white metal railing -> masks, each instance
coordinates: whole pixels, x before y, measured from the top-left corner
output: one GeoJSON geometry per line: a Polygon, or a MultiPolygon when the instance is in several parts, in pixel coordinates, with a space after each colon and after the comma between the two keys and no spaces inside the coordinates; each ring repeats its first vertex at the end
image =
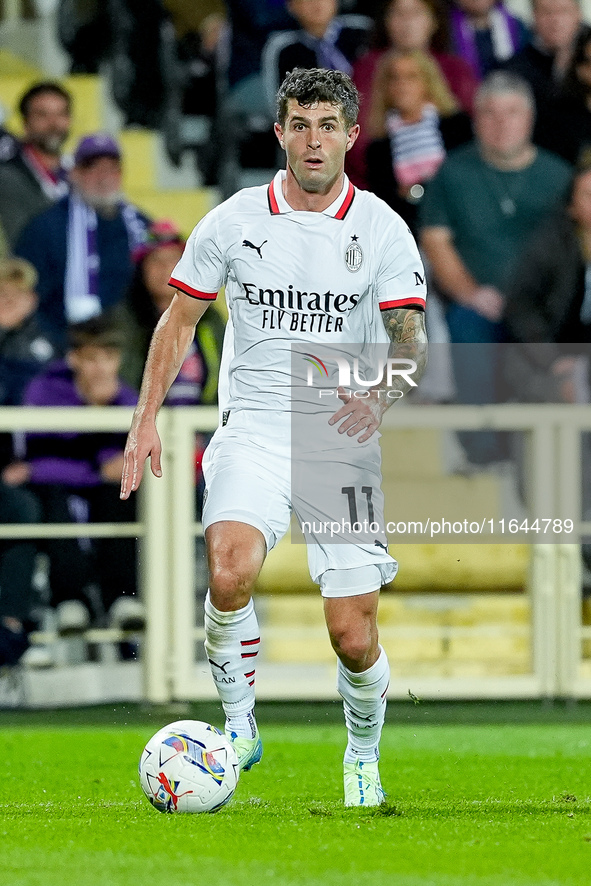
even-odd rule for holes
{"type": "MultiPolygon", "coordinates": [[[[531,606],[532,667],[529,675],[488,678],[413,678],[413,686],[423,697],[512,697],[591,696],[591,680],[583,679],[580,668],[582,652],[580,537],[591,532],[591,523],[581,521],[581,431],[591,430],[591,412],[587,407],[497,405],[493,406],[406,406],[389,410],[383,423],[386,429],[513,430],[527,433],[526,494],[533,513],[573,519],[576,532],[554,544],[532,544],[528,584],[531,606]]],[[[142,655],[145,698],[153,702],[212,696],[208,673],[196,669],[194,652],[197,637],[195,595],[195,536],[201,533],[201,526],[195,519],[193,487],[195,431],[214,431],[219,418],[216,407],[162,409],[157,423],[163,444],[163,477],[156,480],[147,468],[140,492],[138,521],[130,524],[97,524],[83,528],[86,536],[132,535],[140,539],[140,586],[148,617],[142,655]]],[[[4,407],[0,409],[0,431],[127,431],[132,411],[123,407],[54,409],[4,407]]],[[[0,538],[29,536],[44,537],[80,534],[80,527],[69,524],[0,525],[0,538]]],[[[273,680],[268,682],[267,693],[295,697],[288,667],[282,683],[280,668],[274,667],[273,680]]],[[[332,670],[326,668],[307,690],[312,698],[334,689],[332,670]]],[[[259,687],[265,693],[264,679],[259,687]]]]}

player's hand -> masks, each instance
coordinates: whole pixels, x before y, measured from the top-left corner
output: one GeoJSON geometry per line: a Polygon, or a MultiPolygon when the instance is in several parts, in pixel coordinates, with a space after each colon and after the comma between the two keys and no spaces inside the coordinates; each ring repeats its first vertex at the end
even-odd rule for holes
{"type": "Polygon", "coordinates": [[[350,438],[359,435],[358,443],[366,442],[380,426],[384,410],[375,391],[369,391],[370,395],[366,398],[356,398],[346,392],[343,388],[338,387],[338,397],[344,404],[329,420],[329,425],[334,425],[342,422],[338,428],[340,434],[346,433],[350,438]]]}
{"type": "Polygon", "coordinates": [[[144,470],[145,460],[150,456],[152,473],[157,477],[162,477],[161,462],[161,442],[153,419],[136,419],[134,415],[134,420],[127,439],[123,460],[123,466],[120,495],[121,499],[127,499],[132,492],[137,490],[141,482],[144,470]]]}

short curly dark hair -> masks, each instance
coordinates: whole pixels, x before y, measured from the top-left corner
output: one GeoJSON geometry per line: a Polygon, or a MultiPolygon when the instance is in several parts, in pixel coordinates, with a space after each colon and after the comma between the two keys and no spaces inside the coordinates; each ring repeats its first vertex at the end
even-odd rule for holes
{"type": "Polygon", "coordinates": [[[30,106],[34,99],[40,95],[51,94],[62,98],[66,104],[68,114],[71,114],[72,106],[72,95],[60,83],[53,81],[42,81],[36,83],[25,92],[20,99],[19,104],[19,111],[23,119],[26,120],[30,110],[30,106]]]}
{"type": "Polygon", "coordinates": [[[306,69],[302,68],[296,68],[287,74],[277,93],[277,120],[282,128],[286,123],[288,100],[292,98],[297,100],[298,104],[303,107],[308,107],[318,102],[326,102],[339,108],[342,112],[346,128],[349,129],[356,124],[359,110],[359,94],[350,77],[343,72],[317,68],[306,69]]]}

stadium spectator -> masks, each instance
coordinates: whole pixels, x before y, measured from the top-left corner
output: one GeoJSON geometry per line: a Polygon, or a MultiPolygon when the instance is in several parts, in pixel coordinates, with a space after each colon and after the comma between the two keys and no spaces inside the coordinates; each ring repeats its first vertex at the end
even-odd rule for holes
{"type": "MultiPolygon", "coordinates": [[[[33,601],[32,583],[37,550],[34,541],[26,539],[0,539],[0,666],[17,664],[29,645],[28,638],[29,622],[33,601]]],[[[0,480],[0,523],[7,524],[14,523],[18,524],[35,523],[40,521],[40,510],[37,502],[32,494],[26,490],[12,487],[0,480]]]]}
{"type": "Polygon", "coordinates": [[[37,272],[31,264],[22,259],[14,258],[0,261],[0,374],[0,405],[19,405],[25,388],[28,383],[57,352],[56,344],[42,325],[37,314],[38,299],[35,290],[37,283],[37,272]]]}
{"type": "Polygon", "coordinates": [[[268,112],[261,76],[261,58],[263,49],[270,34],[274,32],[293,28],[294,21],[285,6],[284,0],[224,0],[230,18],[229,53],[227,80],[229,111],[237,110],[247,114],[259,113],[266,117],[268,112]]]}
{"type": "MultiPolygon", "coordinates": [[[[158,221],[149,228],[147,242],[135,252],[136,269],[126,299],[119,316],[125,332],[126,346],[120,375],[134,387],[139,388],[151,338],[158,321],[173,299],[174,291],[169,284],[170,277],[183,252],[185,240],[172,222],[158,221]]],[[[197,325],[195,338],[182,366],[166,397],[165,405],[194,405],[215,403],[217,399],[217,384],[224,324],[218,312],[214,310],[207,313],[203,323],[197,325]]]]}
{"type": "Polygon", "coordinates": [[[18,152],[20,144],[17,138],[5,128],[4,124],[6,119],[6,110],[0,101],[0,164],[14,158],[18,152]]]}
{"type": "Polygon", "coordinates": [[[58,37],[63,47],[70,57],[70,74],[98,74],[100,64],[112,48],[113,34],[110,4],[97,0],[58,0],[58,37]]]}
{"type": "MultiPolygon", "coordinates": [[[[496,387],[495,345],[506,337],[502,319],[505,293],[520,254],[531,231],[563,198],[570,180],[570,169],[560,158],[534,146],[531,140],[534,110],[532,93],[526,82],[508,72],[497,71],[488,76],[478,90],[475,109],[475,142],[459,148],[448,156],[427,189],[421,208],[421,239],[437,289],[447,300],[447,318],[452,342],[464,345],[452,349],[458,400],[465,403],[492,402],[496,387]],[[487,348],[466,348],[466,343],[489,343],[487,348]]],[[[484,445],[481,452],[476,445],[470,454],[473,461],[487,461],[491,458],[484,445]]]]}
{"type": "Polygon", "coordinates": [[[321,68],[341,71],[352,75],[354,61],[368,48],[371,20],[363,16],[353,15],[338,16],[338,0],[286,0],[287,9],[300,26],[299,30],[288,31],[270,36],[263,50],[262,69],[265,90],[269,107],[274,112],[277,89],[287,73],[295,68],[321,68]]]}
{"type": "Polygon", "coordinates": [[[534,94],[536,110],[536,123],[534,133],[534,142],[544,145],[544,133],[553,122],[548,116],[549,106],[559,93],[563,80],[571,62],[577,37],[591,29],[582,22],[582,10],[577,0],[532,0],[533,22],[533,36],[527,45],[504,65],[506,69],[524,78],[530,85],[534,94]]]}
{"type": "MultiPolygon", "coordinates": [[[[125,336],[126,346],[120,375],[133,386],[139,388],[153,332],[159,319],[172,301],[174,290],[169,284],[171,275],[183,252],[185,242],[179,231],[171,222],[159,221],[150,228],[148,242],[136,252],[136,270],[123,308],[118,314],[125,336]]],[[[217,402],[218,378],[225,324],[217,310],[213,307],[196,327],[194,340],[165,398],[165,406],[211,405],[217,402]]],[[[203,454],[211,436],[199,433],[195,437],[196,498],[197,514],[201,514],[204,486],[201,465],[203,454]]]]}
{"type": "Polygon", "coordinates": [[[70,131],[71,117],[71,96],[60,84],[49,81],[44,81],[35,84],[27,90],[20,100],[19,107],[24,129],[24,137],[19,149],[5,162],[0,164],[0,221],[10,247],[13,247],[21,231],[32,218],[66,195],[69,189],[66,169],[63,162],[62,149],[70,131]]]}
{"type": "Polygon", "coordinates": [[[521,343],[521,347],[511,350],[513,371],[513,392],[521,399],[541,401],[556,400],[575,402],[588,398],[589,388],[588,375],[580,373],[581,357],[588,360],[591,337],[591,157],[587,157],[575,174],[568,203],[539,226],[525,249],[508,285],[505,319],[512,341],[521,343]]]}
{"type": "Polygon", "coordinates": [[[67,324],[83,321],[120,302],[125,293],[133,272],[132,251],[144,242],[149,221],[144,214],[124,199],[121,190],[121,154],[119,146],[110,135],[98,133],[82,138],[75,151],[71,194],[32,220],[19,237],[15,252],[32,263],[39,273],[38,291],[40,316],[58,338],[64,343],[67,324]]]}
{"type": "MultiPolygon", "coordinates": [[[[117,485],[121,477],[124,437],[118,434],[66,432],[27,435],[25,459],[5,468],[3,480],[13,486],[28,485],[39,500],[44,522],[126,522],[135,520],[135,502],[120,501],[117,485]]],[[[93,620],[100,620],[108,611],[112,621],[142,617],[136,597],[135,539],[129,538],[73,539],[46,539],[42,546],[49,556],[51,601],[58,608],[58,625],[63,630],[84,629],[93,620]],[[99,585],[100,595],[92,595],[92,585],[99,585]]],[[[121,330],[110,318],[102,315],[71,327],[67,359],[52,362],[28,387],[23,398],[24,405],[43,407],[134,405],[138,396],[118,376],[124,342],[121,330]]]]}
{"type": "MultiPolygon", "coordinates": [[[[24,391],[28,384],[56,354],[55,343],[42,327],[36,314],[37,298],[34,290],[37,278],[35,270],[30,264],[21,259],[8,259],[0,262],[0,406],[16,406],[21,404],[24,391]]],[[[0,471],[13,460],[14,453],[13,436],[9,433],[1,433],[0,438],[0,471]]]]}
{"type": "Polygon", "coordinates": [[[441,10],[438,0],[386,0],[377,19],[374,40],[374,47],[355,62],[353,70],[353,79],[360,93],[360,108],[359,123],[361,128],[359,137],[347,156],[347,173],[358,187],[367,187],[366,149],[370,139],[368,126],[374,77],[378,63],[385,53],[392,49],[404,52],[416,50],[428,53],[435,60],[449,87],[463,110],[471,114],[477,81],[467,63],[446,51],[448,46],[447,21],[441,10]]]}
{"type": "Polygon", "coordinates": [[[451,45],[454,52],[468,63],[476,77],[481,79],[526,46],[530,35],[528,29],[520,19],[510,13],[503,2],[498,0],[453,0],[450,12],[451,45]]]}
{"type": "Polygon", "coordinates": [[[161,0],[118,0],[110,5],[113,32],[112,73],[113,97],[125,115],[125,124],[156,128],[161,125],[165,91],[163,59],[163,37],[170,17],[161,0]]]}
{"type": "Polygon", "coordinates": [[[544,147],[559,154],[569,162],[575,164],[583,150],[591,145],[591,30],[583,30],[576,43],[572,60],[563,81],[554,98],[549,97],[543,115],[544,125],[538,127],[537,142],[544,147]]]}
{"type": "Polygon", "coordinates": [[[400,214],[415,234],[417,209],[424,192],[424,184],[434,176],[444,159],[447,150],[471,140],[472,133],[469,115],[461,112],[435,61],[425,53],[416,50],[404,53],[392,51],[380,60],[374,83],[369,130],[374,139],[368,146],[367,157],[369,188],[400,214]]]}
{"type": "MultiPolygon", "coordinates": [[[[34,290],[37,275],[33,267],[21,259],[8,259],[0,262],[0,406],[15,406],[20,404],[25,386],[55,354],[54,344],[40,325],[35,313],[37,300],[34,290]]],[[[0,539],[0,664],[17,664],[28,645],[29,620],[33,603],[32,583],[37,549],[34,541],[27,539],[0,539]]],[[[38,523],[41,518],[39,505],[34,496],[26,490],[12,487],[4,479],[10,479],[10,466],[14,459],[13,435],[2,433],[0,439],[0,523],[38,523]]]]}

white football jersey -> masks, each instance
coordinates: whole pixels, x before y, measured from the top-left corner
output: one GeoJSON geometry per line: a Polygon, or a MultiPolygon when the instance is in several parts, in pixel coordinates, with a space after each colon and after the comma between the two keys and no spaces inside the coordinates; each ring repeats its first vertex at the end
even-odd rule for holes
{"type": "Polygon", "coordinates": [[[425,274],[415,241],[403,220],[375,195],[354,188],[346,177],[339,197],[323,212],[293,210],[283,197],[282,184],[286,171],[279,171],[270,185],[242,190],[207,214],[193,230],[184,252],[171,277],[170,284],[192,297],[213,300],[224,285],[230,317],[226,334],[223,365],[228,367],[227,396],[223,379],[220,375],[220,396],[224,407],[289,411],[291,384],[291,345],[300,343],[337,345],[341,342],[389,342],[379,310],[402,307],[424,309],[426,294],[425,274]]]}

